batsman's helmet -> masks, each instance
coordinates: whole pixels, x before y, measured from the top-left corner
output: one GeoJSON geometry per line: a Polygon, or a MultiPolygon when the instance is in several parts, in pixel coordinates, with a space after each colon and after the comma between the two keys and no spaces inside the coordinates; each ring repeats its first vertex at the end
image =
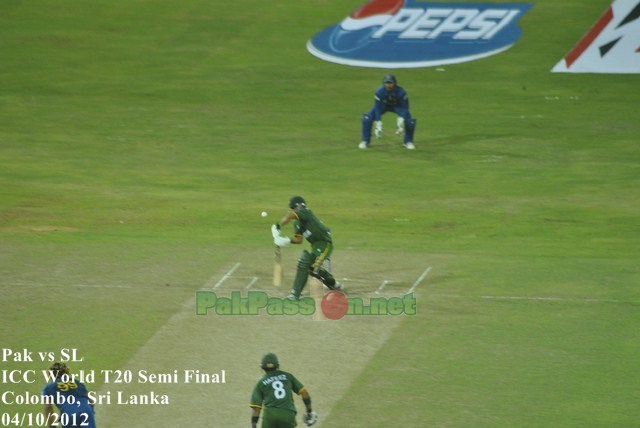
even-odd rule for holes
{"type": "Polygon", "coordinates": [[[383,83],[392,83],[397,84],[397,81],[395,75],[391,74],[386,74],[383,79],[383,83]]]}
{"type": "Polygon", "coordinates": [[[306,205],[306,202],[303,197],[299,196],[294,196],[290,199],[289,206],[292,210],[293,209],[299,204],[306,205]]]}
{"type": "Polygon", "coordinates": [[[57,362],[53,363],[49,370],[53,373],[55,374],[56,379],[57,379],[63,376],[61,375],[67,374],[67,376],[70,372],[69,369],[65,363],[60,362],[57,362]]]}
{"type": "Polygon", "coordinates": [[[263,356],[261,363],[261,368],[266,371],[270,371],[279,368],[279,362],[277,356],[273,353],[268,353],[263,356]]]}

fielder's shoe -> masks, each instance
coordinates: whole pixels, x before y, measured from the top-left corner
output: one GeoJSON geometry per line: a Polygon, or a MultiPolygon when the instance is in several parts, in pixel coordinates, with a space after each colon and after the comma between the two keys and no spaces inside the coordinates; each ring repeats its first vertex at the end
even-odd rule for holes
{"type": "Polygon", "coordinates": [[[365,149],[369,146],[368,145],[366,141],[362,141],[359,145],[358,147],[361,149],[365,149]]]}
{"type": "Polygon", "coordinates": [[[404,143],[404,147],[410,150],[414,150],[416,148],[414,144],[411,142],[406,142],[408,143],[404,143]]]}
{"type": "Polygon", "coordinates": [[[404,131],[403,127],[398,127],[396,131],[395,132],[396,135],[401,135],[405,132],[404,131]]]}
{"type": "Polygon", "coordinates": [[[296,296],[292,289],[292,292],[287,296],[286,299],[291,300],[299,300],[299,296],[296,296]]]}

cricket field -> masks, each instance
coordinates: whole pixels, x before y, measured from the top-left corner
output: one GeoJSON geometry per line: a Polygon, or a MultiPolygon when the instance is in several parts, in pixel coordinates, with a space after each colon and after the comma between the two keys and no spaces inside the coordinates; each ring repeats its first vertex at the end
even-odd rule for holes
{"type": "Polygon", "coordinates": [[[549,72],[603,14],[610,1],[540,0],[519,21],[523,36],[508,51],[481,60],[439,67],[393,70],[351,67],[322,61],[306,52],[306,42],[319,31],[342,20],[365,0],[203,1],[4,0],[0,5],[0,291],[2,306],[0,313],[0,426],[36,426],[45,371],[53,360],[64,360],[93,393],[98,427],[249,427],[249,400],[263,354],[271,352],[308,387],[322,428],[459,427],[640,427],[640,267],[637,260],[640,248],[640,75],[558,74],[549,72]],[[291,288],[298,256],[308,245],[283,248],[284,286],[273,287],[273,243],[269,227],[285,213],[292,195],[303,195],[311,209],[331,227],[335,243],[331,269],[364,314],[348,313],[338,320],[320,320],[314,312],[278,313],[278,306],[291,288]],[[390,70],[410,95],[412,115],[418,118],[414,151],[405,150],[394,132],[395,116],[384,116],[385,133],[366,150],[359,150],[361,115],[370,109],[374,90],[390,70]],[[197,314],[198,291],[232,306],[197,314]],[[253,291],[273,299],[253,313],[243,298],[253,291]],[[367,304],[375,297],[386,306],[382,312],[367,304]],[[392,302],[413,300],[400,313],[392,302]]]}

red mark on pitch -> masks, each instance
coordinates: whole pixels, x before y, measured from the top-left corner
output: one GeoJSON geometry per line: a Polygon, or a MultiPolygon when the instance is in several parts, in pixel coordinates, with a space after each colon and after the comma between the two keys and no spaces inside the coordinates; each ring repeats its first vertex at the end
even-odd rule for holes
{"type": "Polygon", "coordinates": [[[337,320],[342,318],[346,314],[348,310],[348,299],[342,292],[333,290],[327,293],[323,297],[321,303],[321,307],[324,314],[326,318],[333,320],[337,320]]]}

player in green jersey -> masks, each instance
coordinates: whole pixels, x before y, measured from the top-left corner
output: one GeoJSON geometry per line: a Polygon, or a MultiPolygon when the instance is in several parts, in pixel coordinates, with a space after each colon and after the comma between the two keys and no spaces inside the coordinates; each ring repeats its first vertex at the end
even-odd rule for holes
{"type": "Polygon", "coordinates": [[[315,424],[318,418],[316,412],[312,411],[310,395],[300,381],[290,373],[280,370],[277,355],[269,353],[262,358],[261,367],[265,373],[263,377],[256,384],[252,393],[250,406],[252,410],[251,427],[256,428],[261,412],[263,417],[262,428],[291,428],[296,426],[296,410],[293,398],[293,393],[301,396],[306,408],[306,412],[303,419],[307,427],[315,424]]]}
{"type": "Polygon", "coordinates": [[[289,203],[289,212],[276,224],[271,227],[275,245],[284,246],[291,244],[301,244],[305,238],[311,245],[311,252],[304,250],[297,262],[297,268],[293,288],[289,297],[299,299],[309,275],[318,279],[330,289],[342,290],[342,286],[338,284],[332,274],[323,267],[323,262],[329,258],[333,250],[333,243],[330,231],[324,224],[307,206],[305,200],[300,196],[293,196],[289,203]],[[280,227],[294,221],[294,234],[293,238],[280,235],[280,227]]]}

